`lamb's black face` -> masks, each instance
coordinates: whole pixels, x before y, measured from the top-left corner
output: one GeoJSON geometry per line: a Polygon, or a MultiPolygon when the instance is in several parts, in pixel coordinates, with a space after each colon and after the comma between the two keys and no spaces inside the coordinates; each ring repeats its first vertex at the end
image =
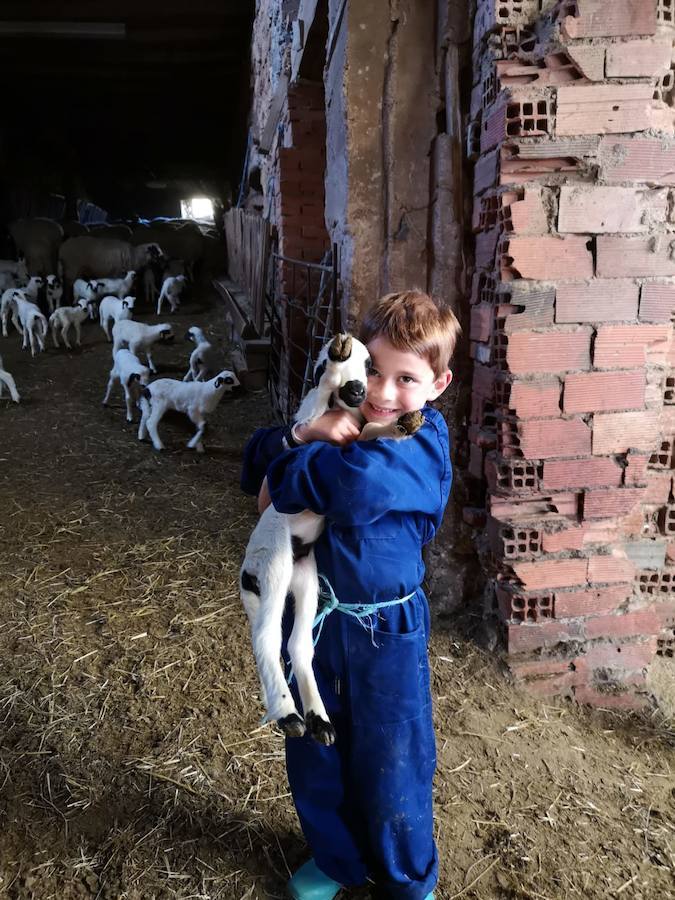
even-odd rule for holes
{"type": "Polygon", "coordinates": [[[358,407],[366,400],[366,386],[363,382],[356,380],[348,381],[348,382],[339,389],[338,393],[340,400],[348,406],[354,408],[358,407]]]}

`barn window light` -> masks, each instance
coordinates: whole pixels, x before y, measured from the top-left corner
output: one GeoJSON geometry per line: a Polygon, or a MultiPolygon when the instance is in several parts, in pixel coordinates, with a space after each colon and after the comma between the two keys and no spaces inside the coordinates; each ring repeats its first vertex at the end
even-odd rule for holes
{"type": "Polygon", "coordinates": [[[186,200],[181,200],[181,213],[183,218],[214,221],[214,216],[213,205],[211,199],[204,197],[194,197],[186,200]]]}

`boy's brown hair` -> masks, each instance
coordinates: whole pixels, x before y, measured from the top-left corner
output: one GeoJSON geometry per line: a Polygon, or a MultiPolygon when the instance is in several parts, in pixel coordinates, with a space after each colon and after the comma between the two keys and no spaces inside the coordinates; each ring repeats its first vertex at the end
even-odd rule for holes
{"type": "Polygon", "coordinates": [[[415,289],[385,295],[373,303],[367,310],[360,326],[359,338],[365,343],[381,335],[387,338],[396,349],[403,351],[411,351],[428,361],[436,377],[440,377],[448,368],[461,328],[456,316],[447,306],[441,306],[427,294],[415,289]]]}

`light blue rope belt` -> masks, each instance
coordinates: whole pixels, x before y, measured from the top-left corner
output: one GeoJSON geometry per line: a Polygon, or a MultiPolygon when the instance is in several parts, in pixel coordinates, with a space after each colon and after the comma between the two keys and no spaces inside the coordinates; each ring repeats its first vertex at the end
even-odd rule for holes
{"type": "MultiPolygon", "coordinates": [[[[416,590],[403,597],[397,597],[392,600],[375,603],[341,603],[336,596],[328,579],[319,573],[319,609],[312,626],[312,632],[316,631],[313,641],[314,647],[318,643],[326,618],[335,610],[357,619],[362,626],[370,629],[373,646],[378,647],[374,639],[372,619],[366,624],[365,619],[376,613],[379,609],[405,603],[415,595],[416,590]]],[[[290,684],[294,676],[292,669],[289,663],[289,674],[286,682],[290,684]]]]}

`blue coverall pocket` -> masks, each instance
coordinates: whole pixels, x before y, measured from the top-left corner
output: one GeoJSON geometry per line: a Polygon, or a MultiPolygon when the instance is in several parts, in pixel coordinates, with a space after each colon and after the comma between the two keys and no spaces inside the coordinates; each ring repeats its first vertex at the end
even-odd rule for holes
{"type": "Polygon", "coordinates": [[[400,723],[421,716],[430,706],[429,671],[426,644],[426,634],[422,621],[413,631],[398,633],[367,629],[357,622],[352,622],[349,628],[348,672],[352,702],[352,719],[354,723],[385,724],[400,723]]]}

